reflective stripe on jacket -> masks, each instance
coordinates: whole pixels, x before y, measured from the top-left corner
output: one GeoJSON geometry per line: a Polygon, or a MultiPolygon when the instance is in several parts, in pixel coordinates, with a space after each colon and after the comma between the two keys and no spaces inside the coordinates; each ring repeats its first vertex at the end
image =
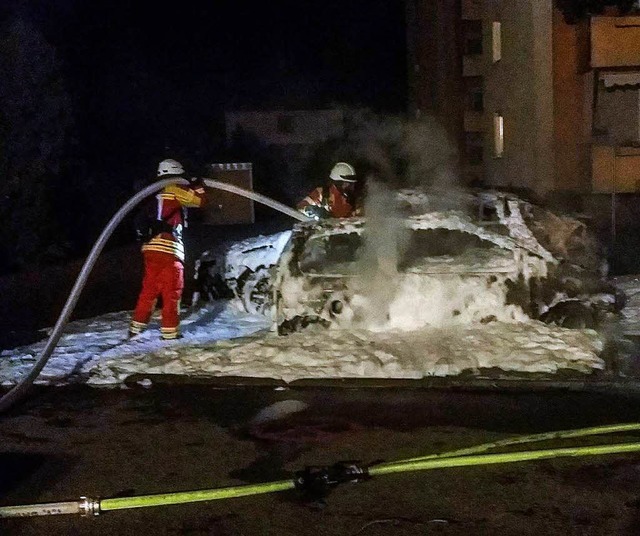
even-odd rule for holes
{"type": "Polygon", "coordinates": [[[173,233],[165,232],[158,234],[142,246],[142,251],[154,251],[171,254],[184,263],[185,255],[182,234],[182,230],[186,223],[183,212],[183,208],[192,207],[201,207],[205,202],[205,190],[201,187],[193,189],[187,186],[173,184],[166,187],[156,197],[157,201],[158,219],[163,220],[173,228],[173,233]]]}

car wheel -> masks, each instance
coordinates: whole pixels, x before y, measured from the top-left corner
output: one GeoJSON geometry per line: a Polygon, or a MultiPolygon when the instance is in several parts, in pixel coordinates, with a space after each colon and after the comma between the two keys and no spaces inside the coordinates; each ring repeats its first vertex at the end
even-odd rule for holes
{"type": "Polygon", "coordinates": [[[198,290],[202,296],[206,297],[207,301],[212,301],[220,299],[229,299],[233,297],[233,293],[226,283],[221,275],[216,268],[216,263],[202,263],[198,271],[197,280],[198,290]]]}
{"type": "Polygon", "coordinates": [[[246,311],[253,314],[264,314],[269,311],[271,306],[270,283],[270,276],[269,271],[265,268],[260,268],[248,276],[242,288],[242,302],[246,311]]]}
{"type": "Polygon", "coordinates": [[[593,310],[589,307],[577,301],[569,301],[559,303],[550,309],[539,318],[547,324],[553,323],[566,328],[577,329],[592,329],[596,327],[596,320],[593,310]]]}

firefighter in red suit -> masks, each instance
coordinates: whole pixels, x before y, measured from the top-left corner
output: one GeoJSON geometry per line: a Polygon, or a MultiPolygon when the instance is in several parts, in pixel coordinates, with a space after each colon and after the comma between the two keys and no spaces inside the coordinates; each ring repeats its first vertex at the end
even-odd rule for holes
{"type": "MultiPolygon", "coordinates": [[[[188,186],[174,184],[166,187],[156,196],[156,220],[148,240],[142,246],[144,261],[144,276],[141,290],[129,329],[129,337],[142,333],[148,323],[155,307],[158,297],[162,297],[162,311],[161,338],[168,340],[179,338],[179,309],[184,283],[184,269],[183,265],[185,257],[182,235],[182,231],[186,224],[186,207],[201,207],[205,202],[205,191],[202,179],[193,179],[188,186]]],[[[182,177],[185,172],[181,164],[174,160],[168,159],[160,162],[157,174],[158,178],[182,177]]]]}
{"type": "Polygon", "coordinates": [[[356,215],[355,190],[356,178],[355,168],[346,162],[337,162],[330,172],[330,184],[316,188],[311,192],[297,205],[298,209],[306,215],[315,219],[328,218],[348,218],[356,215]]]}

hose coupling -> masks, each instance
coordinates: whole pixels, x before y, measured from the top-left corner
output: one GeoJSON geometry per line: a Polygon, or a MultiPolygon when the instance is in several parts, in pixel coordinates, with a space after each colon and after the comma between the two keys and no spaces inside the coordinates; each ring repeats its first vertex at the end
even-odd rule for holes
{"type": "Polygon", "coordinates": [[[329,466],[308,466],[303,470],[296,472],[294,482],[296,489],[302,493],[305,498],[313,500],[321,499],[327,496],[331,490],[339,484],[349,482],[356,483],[370,478],[368,468],[362,465],[360,461],[342,461],[329,466]]]}
{"type": "Polygon", "coordinates": [[[79,514],[83,517],[92,517],[100,515],[100,499],[88,498],[82,495],[78,503],[79,514]]]}

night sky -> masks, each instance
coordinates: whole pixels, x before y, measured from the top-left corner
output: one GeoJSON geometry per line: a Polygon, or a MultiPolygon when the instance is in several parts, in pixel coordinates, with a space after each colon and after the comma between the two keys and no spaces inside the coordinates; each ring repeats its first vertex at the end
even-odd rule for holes
{"type": "MultiPolygon", "coordinates": [[[[182,161],[192,175],[202,174],[211,161],[253,161],[255,188],[268,195],[279,195],[277,164],[269,160],[274,151],[263,147],[225,144],[224,111],[242,109],[315,109],[339,106],[366,107],[378,112],[405,112],[407,94],[405,0],[357,0],[244,2],[236,0],[189,0],[165,2],[146,0],[0,0],[0,62],[4,68],[0,89],[0,171],[5,180],[0,185],[0,216],[10,223],[0,233],[0,272],[18,269],[39,258],[59,258],[46,252],[52,243],[67,256],[84,255],[110,217],[146,182],[154,179],[158,161],[170,157],[182,161]]],[[[134,234],[124,225],[119,227],[112,241],[128,241],[134,234]]]]}
{"type": "Polygon", "coordinates": [[[34,0],[23,2],[5,0],[4,17],[19,4],[57,50],[66,83],[73,97],[75,118],[79,134],[79,153],[92,166],[111,169],[116,162],[140,173],[167,148],[195,160],[211,158],[223,136],[223,109],[316,108],[337,103],[400,112],[405,109],[406,84],[404,8],[403,0],[342,0],[307,2],[280,0],[259,3],[224,0],[189,0],[164,4],[145,0],[34,0]]]}

